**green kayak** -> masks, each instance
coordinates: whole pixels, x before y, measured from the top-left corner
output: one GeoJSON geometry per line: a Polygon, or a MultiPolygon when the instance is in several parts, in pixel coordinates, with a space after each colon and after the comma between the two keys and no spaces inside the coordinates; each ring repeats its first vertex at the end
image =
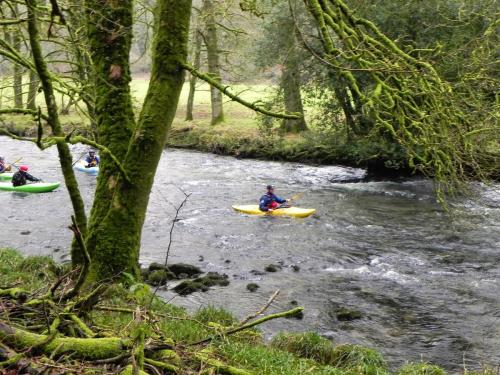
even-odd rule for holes
{"type": "Polygon", "coordinates": [[[23,192],[34,193],[38,193],[49,192],[59,187],[60,183],[59,182],[51,183],[40,182],[28,184],[21,186],[14,187],[11,182],[0,182],[0,190],[9,191],[23,192]]]}
{"type": "Polygon", "coordinates": [[[14,173],[12,172],[3,172],[5,173],[0,173],[0,181],[9,181],[11,180],[14,173]]]}

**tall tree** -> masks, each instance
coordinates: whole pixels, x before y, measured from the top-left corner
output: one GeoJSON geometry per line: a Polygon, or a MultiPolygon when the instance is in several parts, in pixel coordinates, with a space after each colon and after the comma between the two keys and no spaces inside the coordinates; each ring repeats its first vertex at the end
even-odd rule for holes
{"type": "MultiPolygon", "coordinates": [[[[192,46],[192,55],[193,67],[198,70],[201,65],[201,56],[202,36],[202,32],[199,28],[199,15],[196,19],[194,29],[192,33],[193,37],[192,46]]],[[[186,114],[185,121],[193,121],[193,116],[194,98],[195,96],[197,77],[191,73],[189,81],[189,90],[186,110],[186,114]]]]}
{"type": "Polygon", "coordinates": [[[91,54],[97,79],[95,83],[97,96],[96,108],[99,142],[106,147],[124,164],[124,174],[118,170],[110,157],[103,155],[94,202],[91,212],[86,244],[92,261],[89,276],[91,281],[120,274],[123,270],[138,276],[138,261],[141,233],[155,173],[165,142],[165,137],[174,117],[184,78],[183,64],[186,59],[191,0],[159,0],[156,5],[151,77],[147,94],[137,124],[134,119],[129,88],[130,77],[129,54],[132,36],[133,0],[116,1],[88,0],[86,4],[91,54]]]}
{"type": "MultiPolygon", "coordinates": [[[[202,12],[205,22],[205,29],[204,40],[207,52],[208,73],[213,80],[221,84],[221,70],[219,54],[219,48],[216,17],[216,8],[213,0],[203,0],[203,8],[202,12]]],[[[218,124],[224,120],[223,107],[223,101],[221,92],[211,85],[210,89],[211,95],[211,109],[212,113],[211,122],[212,125],[218,124]]]]}
{"type": "Polygon", "coordinates": [[[281,67],[281,75],[279,79],[279,101],[283,101],[286,111],[300,114],[300,119],[283,119],[280,128],[287,132],[299,132],[307,129],[302,100],[301,88],[303,83],[302,70],[306,67],[305,60],[309,58],[298,42],[295,31],[295,23],[288,6],[286,2],[275,4],[269,1],[268,10],[262,20],[264,32],[261,35],[256,44],[256,64],[263,69],[274,68],[277,66],[281,67]],[[268,53],[272,50],[275,53],[268,53]]]}
{"type": "MultiPolygon", "coordinates": [[[[13,66],[13,74],[14,106],[17,108],[23,108],[23,73],[24,69],[18,64],[14,63],[13,66]]],[[[20,54],[21,53],[22,39],[22,35],[21,30],[16,28],[12,31],[11,35],[12,41],[12,45],[15,51],[20,54]]],[[[17,3],[13,3],[11,7],[11,13],[12,19],[16,19],[19,15],[19,8],[17,3]]]]}

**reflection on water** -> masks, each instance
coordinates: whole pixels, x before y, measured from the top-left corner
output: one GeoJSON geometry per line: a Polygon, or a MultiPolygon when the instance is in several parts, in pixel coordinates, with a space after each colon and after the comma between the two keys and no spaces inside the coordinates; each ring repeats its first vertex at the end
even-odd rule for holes
{"type": "MultiPolygon", "coordinates": [[[[210,304],[224,306],[242,317],[258,309],[277,288],[282,291],[272,308],[287,309],[294,300],[307,308],[303,320],[280,320],[267,323],[262,328],[268,336],[279,330],[316,330],[338,343],[351,342],[379,348],[393,365],[400,365],[405,360],[429,360],[456,370],[465,362],[475,368],[481,360],[497,364],[500,360],[500,261],[500,186],[475,186],[476,197],[454,202],[457,209],[453,219],[444,214],[433,198],[432,186],[426,179],[399,182],[337,183],[345,178],[360,178],[363,172],[355,169],[329,166],[317,167],[295,164],[236,159],[186,151],[169,150],[164,153],[156,178],[144,231],[141,262],[163,261],[173,209],[184,197],[175,185],[192,194],[176,226],[170,262],[191,262],[208,271],[217,271],[230,275],[231,285],[187,297],[176,297],[168,291],[161,292],[166,297],[191,309],[210,304]],[[289,196],[304,191],[298,205],[317,208],[317,215],[307,219],[256,217],[236,213],[231,210],[231,204],[256,202],[267,183],[276,184],[278,195],[289,196]],[[362,312],[362,318],[351,321],[339,321],[335,312],[340,306],[362,312]],[[282,265],[282,271],[260,275],[251,270],[261,271],[270,263],[282,265]],[[245,285],[254,281],[261,286],[256,293],[247,292],[245,285]]],[[[61,188],[50,194],[35,195],[0,192],[4,222],[0,229],[0,246],[13,246],[28,254],[51,254],[59,260],[66,260],[70,233],[67,229],[71,212],[66,192],[61,188]]],[[[0,138],[0,151],[7,159],[14,160],[21,156],[33,173],[46,181],[61,180],[55,148],[40,153],[34,145],[0,138]]],[[[88,209],[95,184],[94,177],[79,173],[78,177],[88,209]]],[[[79,155],[84,148],[74,147],[74,154],[79,155]]]]}

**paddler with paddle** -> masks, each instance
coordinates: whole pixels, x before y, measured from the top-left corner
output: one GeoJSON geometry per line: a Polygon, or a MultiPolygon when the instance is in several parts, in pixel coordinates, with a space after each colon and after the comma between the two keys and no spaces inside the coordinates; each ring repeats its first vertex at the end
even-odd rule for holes
{"type": "Polygon", "coordinates": [[[28,180],[34,182],[39,182],[42,180],[35,177],[28,173],[29,167],[25,165],[21,165],[18,170],[12,177],[12,183],[13,187],[26,185],[27,181],[28,180]]]}
{"type": "Polygon", "coordinates": [[[260,198],[259,205],[259,209],[264,212],[271,212],[275,209],[280,208],[280,205],[290,201],[290,199],[284,199],[279,197],[274,194],[274,185],[267,185],[267,192],[260,198]]]}
{"type": "Polygon", "coordinates": [[[99,165],[100,161],[99,157],[96,155],[94,150],[90,150],[88,153],[88,156],[84,159],[87,164],[86,166],[85,164],[85,168],[90,168],[95,167],[99,165]]]}
{"type": "Polygon", "coordinates": [[[0,156],[0,173],[8,172],[11,171],[11,165],[6,163],[4,157],[0,156]]]}

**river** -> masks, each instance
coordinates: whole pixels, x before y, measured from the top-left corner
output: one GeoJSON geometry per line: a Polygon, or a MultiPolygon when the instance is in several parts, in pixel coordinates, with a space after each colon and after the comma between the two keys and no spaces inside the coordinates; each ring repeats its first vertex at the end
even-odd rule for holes
{"type": "MultiPolygon", "coordinates": [[[[431,183],[424,179],[354,183],[338,183],[342,179],[363,176],[363,170],[333,166],[316,167],[298,164],[238,159],[188,151],[165,150],[155,181],[143,234],[141,260],[144,266],[154,261],[163,262],[174,208],[183,198],[182,189],[191,195],[176,224],[170,261],[192,263],[206,270],[229,274],[230,286],[181,298],[168,291],[160,291],[162,296],[191,310],[207,305],[224,306],[240,318],[256,311],[277,288],[282,291],[269,311],[291,308],[291,300],[305,307],[304,320],[284,319],[267,323],[261,327],[268,338],[280,330],[300,331],[315,330],[337,343],[356,343],[377,348],[393,366],[401,366],[405,360],[434,362],[456,372],[464,365],[475,369],[481,362],[500,364],[500,185],[474,186],[474,197],[454,201],[454,216],[446,215],[435,201],[431,183]],[[276,194],[287,197],[305,191],[297,205],[317,208],[317,214],[307,219],[248,216],[231,211],[231,203],[255,203],[268,183],[276,184],[276,194]],[[338,321],[335,311],[342,306],[362,312],[362,318],[351,321],[338,321]],[[280,272],[255,275],[252,270],[262,271],[268,264],[282,264],[280,272]],[[251,281],[261,286],[254,294],[245,289],[251,281]]],[[[54,192],[40,195],[0,192],[2,219],[0,230],[0,247],[15,247],[25,254],[50,255],[59,261],[67,261],[71,232],[67,229],[71,212],[69,199],[63,187],[54,192]]],[[[8,161],[22,157],[34,175],[48,181],[62,181],[55,148],[41,152],[33,144],[0,137],[0,152],[8,161]]],[[[87,207],[91,204],[95,181],[94,177],[79,173],[78,178],[87,207]]],[[[78,157],[86,148],[76,145],[72,152],[78,157]]]]}

